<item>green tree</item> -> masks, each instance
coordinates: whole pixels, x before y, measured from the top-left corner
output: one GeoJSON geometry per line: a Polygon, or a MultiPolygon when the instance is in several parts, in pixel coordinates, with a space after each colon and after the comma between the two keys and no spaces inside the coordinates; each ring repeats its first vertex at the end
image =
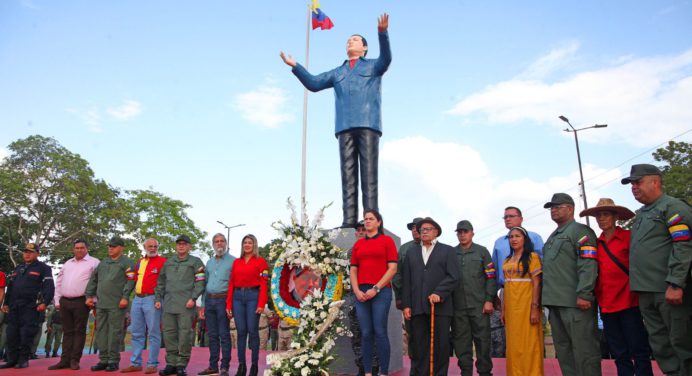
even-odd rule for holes
{"type": "Polygon", "coordinates": [[[690,183],[692,180],[692,144],[685,142],[681,142],[669,141],[667,146],[656,150],[653,154],[655,161],[667,163],[660,167],[663,173],[663,180],[666,193],[674,197],[686,200],[688,203],[692,203],[692,186],[690,183]]]}

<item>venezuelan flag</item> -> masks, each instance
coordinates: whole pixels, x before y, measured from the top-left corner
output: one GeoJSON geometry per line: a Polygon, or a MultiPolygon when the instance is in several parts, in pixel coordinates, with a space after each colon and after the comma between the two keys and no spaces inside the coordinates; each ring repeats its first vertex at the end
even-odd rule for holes
{"type": "Polygon", "coordinates": [[[330,18],[320,9],[319,0],[312,0],[312,7],[311,5],[312,13],[312,26],[313,30],[319,28],[326,30],[331,29],[334,25],[330,18]]]}

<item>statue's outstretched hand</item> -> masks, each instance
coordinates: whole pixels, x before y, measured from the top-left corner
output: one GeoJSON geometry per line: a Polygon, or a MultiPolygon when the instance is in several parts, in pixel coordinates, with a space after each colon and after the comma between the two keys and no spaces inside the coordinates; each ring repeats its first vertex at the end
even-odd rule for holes
{"type": "Polygon", "coordinates": [[[285,64],[290,65],[288,66],[294,67],[296,66],[296,62],[294,58],[290,55],[285,55],[283,51],[280,54],[280,56],[285,64]]]}
{"type": "Polygon", "coordinates": [[[388,24],[389,16],[387,13],[383,13],[378,19],[378,30],[379,32],[383,32],[387,31],[388,27],[388,24]]]}

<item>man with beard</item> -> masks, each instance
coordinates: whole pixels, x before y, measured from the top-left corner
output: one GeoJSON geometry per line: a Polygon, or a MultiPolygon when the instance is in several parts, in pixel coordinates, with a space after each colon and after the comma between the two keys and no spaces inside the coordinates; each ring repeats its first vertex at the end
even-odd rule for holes
{"type": "Polygon", "coordinates": [[[228,253],[227,246],[227,240],[223,234],[217,233],[212,237],[212,244],[214,251],[214,256],[207,261],[205,271],[207,284],[202,302],[203,306],[199,311],[199,318],[206,320],[207,333],[210,353],[209,366],[197,375],[218,375],[227,376],[231,357],[231,344],[229,320],[225,311],[228,286],[233,264],[236,258],[228,253]],[[219,368],[219,352],[221,352],[221,364],[219,368]]]}
{"type": "Polygon", "coordinates": [[[145,256],[136,262],[135,269],[136,280],[135,287],[135,297],[133,301],[130,314],[132,341],[132,354],[130,359],[131,365],[120,371],[124,373],[131,372],[138,372],[142,370],[142,353],[147,343],[149,351],[147,365],[144,371],[145,374],[152,374],[157,372],[158,364],[158,358],[161,342],[161,332],[160,328],[161,312],[154,308],[154,295],[159,276],[166,259],[158,254],[159,243],[156,239],[151,238],[144,241],[145,256]]]}

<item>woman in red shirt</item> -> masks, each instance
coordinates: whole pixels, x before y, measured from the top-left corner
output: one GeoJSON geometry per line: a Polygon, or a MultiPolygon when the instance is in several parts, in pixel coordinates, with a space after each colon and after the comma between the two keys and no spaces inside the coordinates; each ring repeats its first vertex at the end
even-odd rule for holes
{"type": "Polygon", "coordinates": [[[596,298],[599,304],[603,323],[603,331],[607,341],[609,349],[615,359],[618,375],[653,375],[648,344],[648,337],[638,305],[638,296],[630,291],[629,268],[629,257],[630,231],[616,226],[616,220],[626,220],[634,217],[634,213],[625,207],[615,205],[612,199],[603,198],[598,201],[596,206],[580,212],[581,218],[587,215],[596,217],[599,228],[603,230],[598,239],[597,257],[599,270],[595,292],[596,298]]]}
{"type": "Polygon", "coordinates": [[[241,257],[235,260],[232,267],[226,304],[228,318],[235,318],[238,348],[237,349],[239,365],[236,376],[245,376],[247,371],[245,356],[246,344],[249,335],[249,346],[252,352],[250,376],[257,376],[258,372],[259,346],[259,318],[264,309],[268,299],[267,282],[269,274],[267,262],[259,254],[257,240],[254,235],[248,234],[242,238],[242,250],[241,257]]]}
{"type": "Polygon", "coordinates": [[[366,236],[355,243],[352,250],[350,272],[351,285],[356,299],[356,313],[361,330],[361,351],[362,361],[366,376],[372,376],[372,353],[373,335],[377,344],[376,349],[380,364],[379,374],[383,376],[388,374],[390,354],[390,345],[387,331],[388,315],[392,298],[391,280],[396,272],[397,268],[397,251],[393,240],[388,236],[384,234],[382,217],[378,211],[371,209],[364,211],[364,221],[366,236]]]}

